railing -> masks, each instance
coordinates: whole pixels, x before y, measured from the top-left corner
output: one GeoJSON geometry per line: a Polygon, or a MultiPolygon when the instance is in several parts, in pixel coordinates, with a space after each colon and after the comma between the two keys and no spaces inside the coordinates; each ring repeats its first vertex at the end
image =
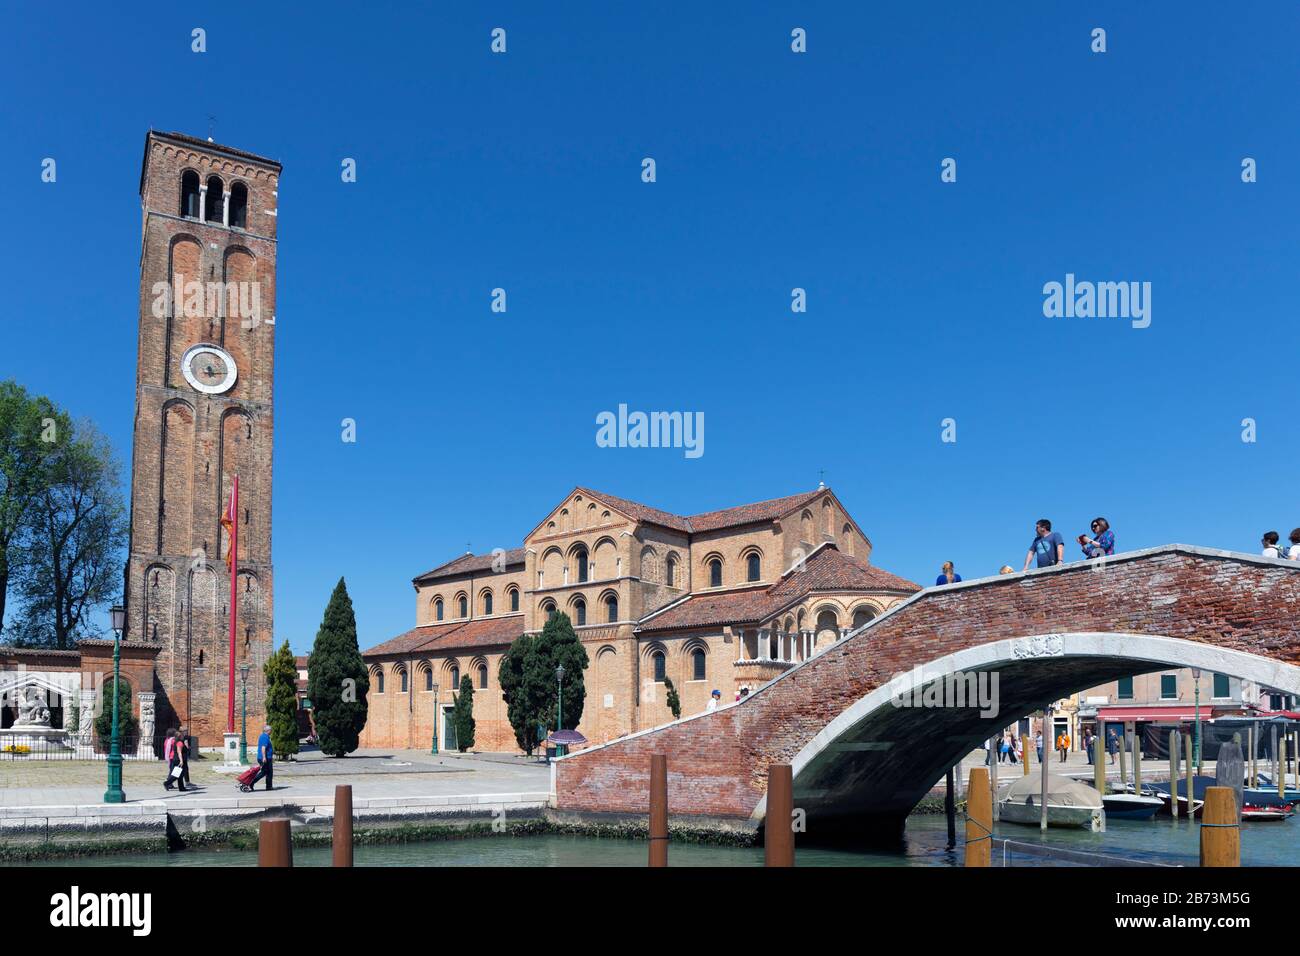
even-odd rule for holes
{"type": "MultiPolygon", "coordinates": [[[[110,749],[107,742],[102,743],[93,735],[88,737],[71,733],[61,737],[56,735],[38,735],[2,732],[0,736],[0,760],[103,760],[107,758],[110,749]]],[[[147,741],[145,752],[140,754],[140,738],[138,734],[120,737],[120,751],[124,760],[157,760],[156,739],[147,741]]]]}

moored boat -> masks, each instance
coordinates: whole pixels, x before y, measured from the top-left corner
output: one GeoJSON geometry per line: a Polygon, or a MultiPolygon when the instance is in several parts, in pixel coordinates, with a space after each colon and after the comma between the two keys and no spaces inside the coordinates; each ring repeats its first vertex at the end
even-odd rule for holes
{"type": "MultiPolygon", "coordinates": [[[[1099,794],[1090,786],[1067,778],[1049,777],[1046,808],[1048,825],[1055,827],[1088,827],[1095,831],[1104,831],[1106,814],[1099,794]]],[[[1042,817],[1041,780],[1037,775],[1020,778],[1010,786],[999,801],[999,819],[1003,822],[1040,826],[1042,817]]]]}

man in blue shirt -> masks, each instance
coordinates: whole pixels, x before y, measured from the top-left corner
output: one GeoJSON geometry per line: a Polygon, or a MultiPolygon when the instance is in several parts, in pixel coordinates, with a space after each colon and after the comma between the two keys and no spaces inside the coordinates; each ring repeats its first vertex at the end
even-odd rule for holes
{"type": "Polygon", "coordinates": [[[254,785],[264,777],[266,781],[266,790],[270,791],[273,787],[273,749],[270,734],[270,725],[264,725],[263,730],[258,739],[257,746],[257,759],[259,766],[259,770],[252,783],[254,785]]]}
{"type": "Polygon", "coordinates": [[[1063,561],[1064,549],[1064,542],[1060,533],[1051,531],[1051,521],[1044,518],[1036,522],[1036,536],[1029,548],[1023,570],[1028,571],[1031,563],[1036,559],[1038,568],[1051,567],[1063,561]]]}

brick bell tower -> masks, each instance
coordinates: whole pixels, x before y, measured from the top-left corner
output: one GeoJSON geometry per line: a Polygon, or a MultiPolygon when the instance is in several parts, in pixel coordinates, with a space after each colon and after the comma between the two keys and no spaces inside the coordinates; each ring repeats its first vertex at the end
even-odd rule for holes
{"type": "MultiPolygon", "coordinates": [[[[278,162],[180,133],[147,133],[141,181],[143,224],[131,502],[130,551],[126,575],[127,639],[156,645],[157,727],[186,725],[204,746],[220,745],[226,728],[230,587],[227,566],[228,540],[220,521],[228,502],[234,476],[239,476],[236,666],[248,662],[248,722],[251,733],[264,722],[264,665],[273,648],[271,522],[274,336],[278,162]]],[[[240,731],[241,678],[235,671],[235,730],[240,731]]]]}

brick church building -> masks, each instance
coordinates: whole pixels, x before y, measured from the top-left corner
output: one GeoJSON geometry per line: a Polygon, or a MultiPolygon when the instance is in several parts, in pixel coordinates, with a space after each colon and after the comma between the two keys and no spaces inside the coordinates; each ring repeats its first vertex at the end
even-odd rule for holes
{"type": "Polygon", "coordinates": [[[428,748],[437,728],[440,749],[455,747],[451,695],[465,673],[474,681],[475,750],[517,751],[497,678],[501,657],[519,634],[539,631],[550,613],[565,611],[587,651],[586,702],[578,729],[594,744],[670,721],[664,678],[677,687],[684,717],[705,710],[712,689],[720,689],[725,703],[777,676],[918,590],[920,586],[870,564],[872,544],[829,488],[686,517],[586,488],[576,488],[523,538],[522,548],[458,557],[414,578],[415,627],[362,653],[370,669],[369,715],[361,746],[428,748]]]}

